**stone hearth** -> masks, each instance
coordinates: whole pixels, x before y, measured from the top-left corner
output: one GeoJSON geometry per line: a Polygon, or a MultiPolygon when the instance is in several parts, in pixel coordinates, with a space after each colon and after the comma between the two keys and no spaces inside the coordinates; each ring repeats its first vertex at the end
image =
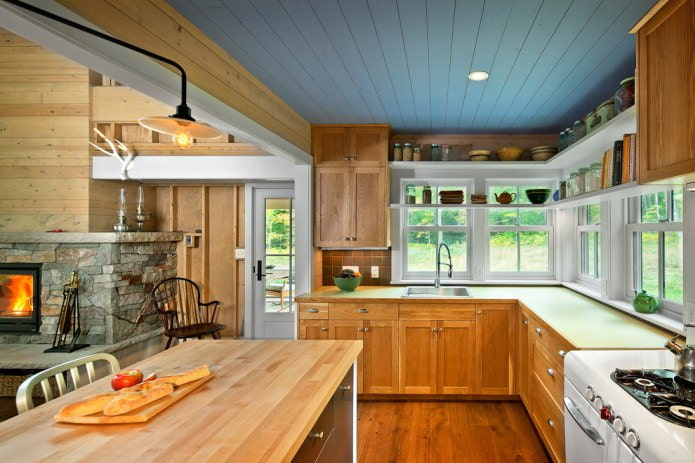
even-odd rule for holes
{"type": "Polygon", "coordinates": [[[79,341],[91,344],[114,344],[136,335],[159,329],[160,325],[156,315],[150,315],[134,330],[136,319],[153,285],[163,279],[176,276],[176,254],[177,242],[183,238],[180,232],[145,232],[141,233],[0,233],[0,263],[41,263],[41,321],[40,332],[31,334],[0,333],[0,343],[8,344],[25,343],[52,343],[63,298],[63,287],[69,280],[72,270],[76,267],[80,279],[79,300],[83,335],[79,341]]]}

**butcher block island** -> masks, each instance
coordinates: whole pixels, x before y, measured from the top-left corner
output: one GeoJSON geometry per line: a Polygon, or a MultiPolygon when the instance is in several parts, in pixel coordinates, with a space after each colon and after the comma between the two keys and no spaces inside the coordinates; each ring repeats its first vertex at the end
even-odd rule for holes
{"type": "Polygon", "coordinates": [[[3,461],[100,462],[112,461],[263,462],[302,462],[328,458],[323,461],[352,461],[355,448],[354,419],[355,409],[354,364],[362,348],[361,341],[279,341],[230,340],[226,341],[190,341],[149,358],[132,366],[146,372],[178,373],[207,363],[214,376],[194,391],[147,422],[138,424],[78,424],[56,423],[53,418],[63,406],[92,394],[110,391],[110,377],[105,378],[0,424],[0,453],[3,461]]]}

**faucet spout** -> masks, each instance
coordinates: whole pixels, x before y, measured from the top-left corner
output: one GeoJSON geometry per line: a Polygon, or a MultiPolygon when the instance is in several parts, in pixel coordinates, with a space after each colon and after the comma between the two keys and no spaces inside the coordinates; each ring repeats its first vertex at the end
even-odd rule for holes
{"type": "Polygon", "coordinates": [[[442,248],[446,248],[448,259],[448,264],[446,264],[448,267],[448,277],[453,279],[453,268],[451,254],[450,250],[447,244],[442,243],[437,247],[436,260],[436,264],[434,285],[435,289],[440,287],[440,269],[442,264],[441,259],[441,254],[442,248]]]}

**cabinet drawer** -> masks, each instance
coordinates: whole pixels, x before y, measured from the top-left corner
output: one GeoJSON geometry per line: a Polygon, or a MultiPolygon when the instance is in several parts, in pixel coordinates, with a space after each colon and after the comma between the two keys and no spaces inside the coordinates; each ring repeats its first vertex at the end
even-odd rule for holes
{"type": "Polygon", "coordinates": [[[475,320],[475,304],[440,304],[416,303],[414,304],[399,304],[399,320],[475,320]]]}
{"type": "Polygon", "coordinates": [[[328,320],[299,320],[299,339],[318,340],[325,340],[329,339],[329,325],[328,320]]]}
{"type": "Polygon", "coordinates": [[[560,369],[564,364],[564,355],[573,348],[568,343],[553,331],[540,324],[536,319],[531,317],[529,319],[530,333],[529,335],[533,344],[540,344],[552,358],[558,360],[560,369]]]}
{"type": "Polygon", "coordinates": [[[334,420],[334,409],[333,402],[331,399],[326,407],[310,431],[308,435],[295,456],[292,462],[300,463],[311,462],[315,462],[332,435],[334,420]]]}
{"type": "Polygon", "coordinates": [[[544,387],[551,397],[557,407],[562,408],[564,388],[563,370],[559,367],[559,363],[553,359],[549,355],[541,346],[536,345],[533,351],[533,374],[544,387]]]}
{"type": "Polygon", "coordinates": [[[298,308],[299,314],[299,319],[328,319],[328,303],[300,303],[298,308]]]}
{"type": "Polygon", "coordinates": [[[331,303],[329,306],[329,315],[330,319],[349,319],[372,320],[398,320],[398,304],[364,303],[331,303]]]}
{"type": "Polygon", "coordinates": [[[542,386],[534,375],[532,382],[533,395],[531,403],[531,413],[536,425],[536,428],[541,435],[551,456],[555,462],[564,462],[564,419],[562,410],[557,407],[551,399],[544,391],[542,386]]]}

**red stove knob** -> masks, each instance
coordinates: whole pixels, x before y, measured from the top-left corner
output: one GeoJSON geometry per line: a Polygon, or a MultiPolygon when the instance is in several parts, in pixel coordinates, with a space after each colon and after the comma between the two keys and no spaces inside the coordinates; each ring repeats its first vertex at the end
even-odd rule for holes
{"type": "Polygon", "coordinates": [[[611,421],[612,421],[612,411],[610,407],[605,406],[600,408],[600,416],[602,420],[611,421]]]}

